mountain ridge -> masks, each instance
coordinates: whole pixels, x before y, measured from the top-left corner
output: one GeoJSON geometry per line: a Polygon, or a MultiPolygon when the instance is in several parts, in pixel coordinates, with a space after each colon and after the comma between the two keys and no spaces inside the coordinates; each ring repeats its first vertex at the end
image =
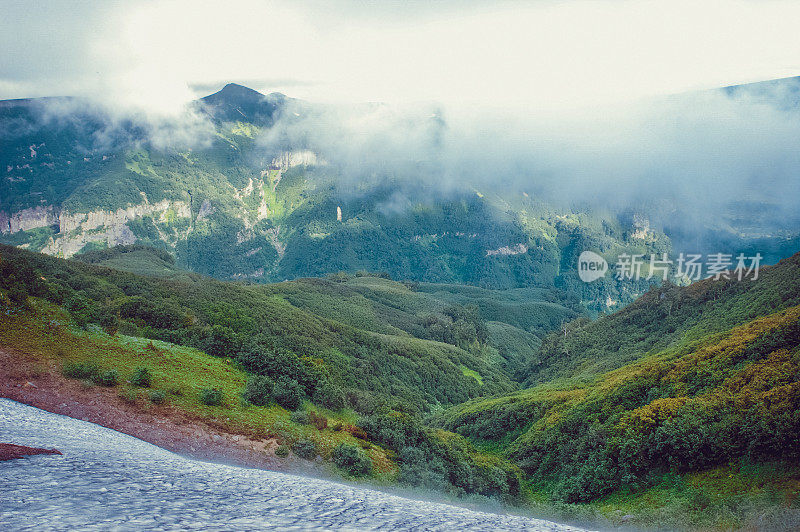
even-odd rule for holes
{"type": "MultiPolygon", "coordinates": [[[[362,270],[387,272],[395,279],[468,284],[490,288],[553,287],[578,296],[592,313],[607,312],[623,306],[648,289],[649,282],[631,283],[609,278],[589,284],[578,281],[576,269],[579,252],[591,248],[611,259],[619,253],[660,255],[674,248],[668,233],[649,224],[646,205],[618,213],[584,207],[560,207],[517,190],[491,190],[465,182],[454,191],[438,192],[391,174],[360,178],[345,167],[324,163],[311,146],[281,146],[281,130],[272,130],[291,106],[292,113],[310,107],[277,93],[265,95],[241,85],[227,84],[219,91],[194,101],[193,109],[212,123],[190,124],[191,143],[179,148],[158,144],[182,131],[183,125],[116,120],[91,106],[56,117],[38,114],[34,106],[2,106],[0,136],[4,141],[0,162],[0,241],[65,257],[115,245],[141,244],[169,251],[182,268],[224,279],[248,279],[263,282],[362,270]],[[276,136],[279,149],[264,140],[276,136]]],[[[796,240],[782,235],[758,235],[761,240],[704,239],[703,246],[762,246],[772,262],[796,250],[796,240]]]]}

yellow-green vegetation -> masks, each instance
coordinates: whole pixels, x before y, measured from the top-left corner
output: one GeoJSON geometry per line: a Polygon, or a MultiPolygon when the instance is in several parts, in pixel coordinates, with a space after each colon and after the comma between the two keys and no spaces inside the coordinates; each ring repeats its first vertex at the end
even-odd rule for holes
{"type": "Polygon", "coordinates": [[[616,511],[635,514],[638,523],[682,527],[741,527],[760,514],[769,514],[773,526],[800,514],[800,466],[800,254],[764,271],[756,282],[705,281],[683,288],[667,286],[653,291],[623,311],[593,322],[580,321],[546,338],[530,371],[531,388],[496,397],[475,399],[435,415],[435,423],[471,439],[482,448],[499,450],[522,468],[533,492],[541,499],[587,504],[613,518],[616,511]]]}
{"type": "Polygon", "coordinates": [[[481,385],[483,385],[483,380],[479,373],[476,372],[464,366],[460,366],[460,368],[462,372],[465,376],[468,376],[473,378],[481,385]]]}

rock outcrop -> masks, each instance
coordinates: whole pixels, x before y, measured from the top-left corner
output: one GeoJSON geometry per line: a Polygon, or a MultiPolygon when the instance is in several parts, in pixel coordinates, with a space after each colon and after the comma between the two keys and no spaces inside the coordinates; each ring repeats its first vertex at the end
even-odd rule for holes
{"type": "Polygon", "coordinates": [[[0,212],[0,233],[15,233],[19,231],[25,231],[40,228],[54,226],[59,224],[59,211],[50,206],[39,206],[18,211],[10,215],[4,212],[0,212]]]}

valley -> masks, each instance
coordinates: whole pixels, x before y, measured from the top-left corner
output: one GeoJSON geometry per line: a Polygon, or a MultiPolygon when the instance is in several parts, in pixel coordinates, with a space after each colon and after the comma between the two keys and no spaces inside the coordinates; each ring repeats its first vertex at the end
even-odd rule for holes
{"type": "MultiPolygon", "coordinates": [[[[798,376],[800,254],[763,269],[758,281],[706,280],[684,287],[656,287],[621,311],[592,321],[578,299],[551,289],[493,290],[468,286],[391,281],[384,275],[358,273],[267,284],[222,282],[177,268],[170,255],[149,248],[130,246],[87,253],[81,263],[7,247],[0,248],[4,313],[0,314],[0,345],[16,362],[3,371],[4,396],[46,406],[46,390],[58,385],[68,405],[107,404],[90,416],[111,426],[195,456],[224,458],[271,468],[315,471],[322,474],[446,493],[457,499],[494,498],[561,522],[624,523],[647,527],[666,522],[676,528],[740,526],[766,511],[777,527],[792,521],[800,472],[795,468],[798,376]],[[165,439],[142,424],[125,426],[107,411],[111,407],[168,423],[179,436],[165,439]],[[356,459],[337,458],[348,448],[356,459]],[[150,273],[146,277],[108,266],[150,273]],[[142,367],[152,377],[141,383],[142,367]]],[[[78,411],[49,400],[54,411],[78,411]]]]}

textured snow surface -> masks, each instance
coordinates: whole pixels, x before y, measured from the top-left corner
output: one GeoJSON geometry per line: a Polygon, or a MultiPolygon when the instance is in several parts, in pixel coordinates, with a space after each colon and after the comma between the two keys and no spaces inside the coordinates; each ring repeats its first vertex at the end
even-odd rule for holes
{"type": "Polygon", "coordinates": [[[0,399],[0,442],[59,449],[64,456],[41,455],[0,463],[0,530],[200,530],[439,530],[443,531],[500,530],[572,531],[578,528],[523,517],[485,513],[457,507],[408,499],[360,487],[274,472],[201,462],[180,456],[132,437],[94,424],[47,412],[5,399],[0,399]]]}

